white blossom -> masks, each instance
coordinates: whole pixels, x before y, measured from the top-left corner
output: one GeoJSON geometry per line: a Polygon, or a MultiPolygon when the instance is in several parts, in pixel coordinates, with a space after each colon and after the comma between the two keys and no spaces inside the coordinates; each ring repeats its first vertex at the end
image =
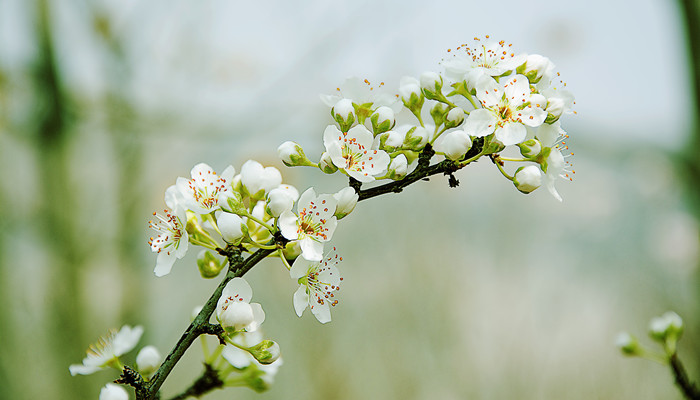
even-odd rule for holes
{"type": "Polygon", "coordinates": [[[232,166],[228,166],[220,176],[208,165],[204,163],[196,164],[191,171],[191,179],[179,177],[176,182],[176,186],[182,195],[185,207],[189,210],[199,214],[207,214],[218,209],[227,204],[227,200],[232,196],[232,189],[231,185],[232,179],[235,174],[235,170],[232,166]]]}
{"type": "Polygon", "coordinates": [[[469,135],[463,130],[456,130],[445,133],[436,140],[434,148],[437,153],[444,154],[447,159],[454,160],[459,160],[464,156],[471,147],[472,141],[469,135]]]}
{"type": "Polygon", "coordinates": [[[100,390],[99,400],[128,400],[128,394],[126,390],[122,386],[112,383],[108,383],[100,390]]]}
{"type": "Polygon", "coordinates": [[[483,41],[476,37],[473,45],[465,44],[458,47],[452,52],[453,56],[442,62],[444,68],[448,77],[460,81],[465,81],[469,90],[474,89],[481,78],[485,76],[493,77],[502,75],[514,69],[522,64],[526,61],[526,54],[515,55],[510,48],[512,44],[507,44],[503,41],[496,42],[490,40],[487,36],[487,40],[483,41]]]}
{"type": "Polygon", "coordinates": [[[290,276],[300,284],[298,290],[294,293],[293,300],[294,307],[296,314],[300,317],[305,309],[308,307],[321,324],[331,321],[330,307],[335,305],[339,302],[334,299],[336,290],[339,290],[339,286],[342,279],[336,265],[343,259],[335,253],[334,249],[326,254],[322,261],[310,261],[303,258],[297,258],[292,266],[290,270],[290,276]]]}
{"type": "Polygon", "coordinates": [[[345,187],[333,195],[334,199],[337,201],[336,210],[334,214],[337,219],[341,219],[346,216],[353,211],[358,201],[359,197],[356,191],[351,187],[345,187]]]}
{"type": "Polygon", "coordinates": [[[137,367],[139,372],[143,375],[149,375],[155,371],[159,366],[162,360],[161,354],[155,346],[149,345],[141,349],[137,355],[136,360],[137,367]]]}
{"type": "Polygon", "coordinates": [[[260,304],[256,303],[250,303],[252,296],[252,289],[245,279],[237,277],[227,283],[222,292],[222,294],[217,303],[216,313],[217,319],[223,328],[229,328],[235,331],[244,331],[248,332],[255,331],[263,322],[265,318],[265,314],[260,304]]]}
{"type": "Polygon", "coordinates": [[[113,330],[90,346],[87,351],[87,355],[83,360],[82,364],[76,364],[70,365],[69,370],[72,376],[79,374],[86,375],[91,374],[106,367],[120,356],[132,350],[136,345],[140,339],[143,333],[143,326],[137,326],[132,328],[128,325],[124,325],[119,331],[113,330]]]}
{"type": "Polygon", "coordinates": [[[337,225],[337,219],[334,215],[336,209],[337,201],[332,195],[326,194],[317,196],[313,188],[308,188],[301,196],[297,204],[297,216],[290,210],[283,212],[280,216],[278,222],[282,235],[289,240],[298,241],[301,248],[303,257],[310,260],[321,260],[323,252],[324,243],[330,240],[337,225]]]}
{"type": "Polygon", "coordinates": [[[248,192],[251,197],[259,198],[264,196],[264,194],[277,187],[282,183],[282,179],[280,171],[274,167],[264,167],[258,162],[254,160],[248,160],[243,165],[241,169],[241,182],[248,192]]]}
{"type": "Polygon", "coordinates": [[[373,150],[372,148],[374,137],[365,126],[359,125],[352,128],[347,132],[342,132],[334,125],[329,125],[324,132],[324,143],[326,150],[335,166],[344,171],[350,176],[361,182],[370,182],[375,180],[374,176],[379,175],[385,171],[390,161],[389,155],[382,150],[373,150]]]}

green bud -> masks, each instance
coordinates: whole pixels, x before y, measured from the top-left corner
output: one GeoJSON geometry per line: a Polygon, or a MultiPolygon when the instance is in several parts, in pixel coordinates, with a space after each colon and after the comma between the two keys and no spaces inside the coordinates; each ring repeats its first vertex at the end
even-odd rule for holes
{"type": "Polygon", "coordinates": [[[384,132],[388,131],[394,127],[395,121],[394,113],[392,109],[385,106],[381,106],[372,114],[371,118],[371,122],[374,133],[375,136],[384,132]]]}
{"type": "Polygon", "coordinates": [[[425,146],[428,141],[430,134],[425,128],[421,127],[413,127],[408,130],[405,137],[403,147],[407,149],[418,151],[422,150],[425,146]]]}
{"type": "Polygon", "coordinates": [[[270,340],[264,340],[258,344],[247,349],[247,350],[256,360],[262,364],[270,364],[276,361],[280,356],[280,349],[279,345],[275,342],[270,340]]]}
{"type": "Polygon", "coordinates": [[[321,169],[324,173],[328,174],[332,174],[338,171],[338,169],[333,163],[331,159],[329,154],[325,151],[322,155],[320,160],[318,164],[319,169],[321,169]]]}
{"type": "Polygon", "coordinates": [[[626,332],[622,332],[617,335],[615,342],[616,345],[624,355],[631,356],[636,356],[641,354],[641,349],[637,340],[635,337],[626,332]]]}
{"type": "Polygon", "coordinates": [[[202,250],[197,257],[197,264],[200,274],[203,278],[210,279],[216,277],[220,273],[224,266],[211,252],[206,250],[202,250]]]}
{"type": "Polygon", "coordinates": [[[447,107],[440,103],[436,103],[429,112],[434,121],[436,126],[442,125],[445,121],[445,117],[447,113],[447,107]]]}
{"type": "Polygon", "coordinates": [[[331,114],[334,120],[339,124],[341,131],[347,132],[355,121],[355,109],[353,104],[351,100],[347,99],[340,99],[334,106],[331,110],[331,114]]]}
{"type": "Polygon", "coordinates": [[[278,147],[278,155],[285,165],[290,167],[297,166],[314,166],[317,165],[313,163],[308,159],[300,145],[294,142],[290,141],[286,141],[278,147]]]}

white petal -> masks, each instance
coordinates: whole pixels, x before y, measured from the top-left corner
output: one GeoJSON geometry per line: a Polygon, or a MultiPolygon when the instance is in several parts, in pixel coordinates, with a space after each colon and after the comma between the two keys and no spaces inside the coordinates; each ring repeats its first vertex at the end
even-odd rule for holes
{"type": "Polygon", "coordinates": [[[503,143],[506,146],[514,144],[521,143],[526,138],[527,134],[527,130],[523,124],[513,122],[505,124],[502,128],[497,129],[495,135],[496,139],[503,143]]]}
{"type": "Polygon", "coordinates": [[[163,250],[159,253],[158,253],[156,265],[154,272],[155,276],[160,277],[169,274],[176,259],[176,255],[174,252],[170,252],[163,250]]]}
{"type": "Polygon", "coordinates": [[[465,122],[463,130],[469,135],[478,137],[482,137],[490,134],[494,132],[497,121],[497,119],[492,112],[486,109],[478,109],[471,112],[465,122]]]}
{"type": "Polygon", "coordinates": [[[74,364],[69,366],[69,370],[72,376],[74,376],[78,374],[83,375],[88,375],[98,371],[102,369],[101,367],[95,366],[88,366],[81,364],[74,364]]]}
{"type": "Polygon", "coordinates": [[[278,220],[278,225],[282,234],[285,238],[290,240],[294,240],[298,239],[297,221],[298,217],[290,210],[282,212],[278,220]]]}
{"type": "Polygon", "coordinates": [[[128,325],[124,325],[114,337],[113,342],[114,356],[120,356],[133,349],[140,339],[144,331],[143,326],[137,326],[132,328],[128,325]]]}
{"type": "Polygon", "coordinates": [[[227,344],[223,349],[221,353],[223,358],[227,360],[231,365],[237,368],[244,368],[251,364],[252,358],[249,354],[243,350],[239,349],[233,345],[227,344]]]}
{"type": "Polygon", "coordinates": [[[310,308],[312,312],[319,322],[324,324],[331,321],[330,307],[327,301],[322,304],[317,303],[313,304],[310,308]]]}
{"type": "Polygon", "coordinates": [[[251,332],[256,331],[259,326],[264,322],[265,318],[265,314],[262,307],[259,303],[252,303],[250,304],[253,314],[253,322],[250,323],[246,329],[247,332],[251,332]]]}
{"type": "Polygon", "coordinates": [[[317,264],[317,262],[307,260],[302,257],[297,257],[292,266],[290,270],[290,276],[294,279],[298,279],[308,274],[309,269],[313,264],[317,264]]]}
{"type": "Polygon", "coordinates": [[[293,295],[293,303],[296,314],[301,317],[303,312],[309,304],[309,296],[306,292],[306,286],[301,285],[293,295]]]}
{"type": "Polygon", "coordinates": [[[243,302],[249,302],[252,297],[252,288],[244,278],[237,277],[229,281],[225,287],[222,292],[222,297],[234,297],[239,296],[243,302]]]}
{"type": "Polygon", "coordinates": [[[308,260],[313,261],[320,261],[323,256],[323,243],[319,242],[314,239],[308,237],[299,241],[302,252],[301,256],[308,260]]]}

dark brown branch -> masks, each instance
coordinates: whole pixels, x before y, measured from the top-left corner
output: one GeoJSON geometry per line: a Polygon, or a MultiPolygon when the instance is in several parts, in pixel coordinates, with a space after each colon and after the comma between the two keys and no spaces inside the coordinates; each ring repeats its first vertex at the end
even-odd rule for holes
{"type": "Polygon", "coordinates": [[[692,400],[700,400],[700,391],[689,379],[686,371],[683,365],[675,352],[669,359],[675,380],[676,384],[687,399],[692,400]]]}

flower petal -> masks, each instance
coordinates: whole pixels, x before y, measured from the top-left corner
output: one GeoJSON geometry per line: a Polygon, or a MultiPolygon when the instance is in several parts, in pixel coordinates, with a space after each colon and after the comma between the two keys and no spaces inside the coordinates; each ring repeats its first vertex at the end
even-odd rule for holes
{"type": "Polygon", "coordinates": [[[306,287],[302,285],[297,290],[294,294],[293,299],[293,303],[296,314],[301,317],[303,312],[309,304],[309,296],[306,291],[306,287]]]}

